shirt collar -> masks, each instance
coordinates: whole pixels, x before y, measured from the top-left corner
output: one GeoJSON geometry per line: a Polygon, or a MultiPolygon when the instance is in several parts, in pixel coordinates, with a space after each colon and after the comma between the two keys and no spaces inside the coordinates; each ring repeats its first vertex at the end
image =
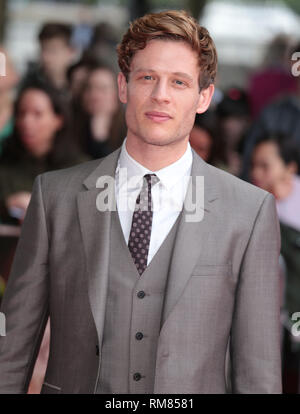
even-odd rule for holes
{"type": "Polygon", "coordinates": [[[159,179],[162,185],[166,187],[169,190],[176,184],[185,177],[190,175],[193,158],[191,147],[189,142],[188,142],[186,151],[178,160],[171,164],[161,169],[154,172],[149,170],[131,157],[128,153],[126,147],[126,137],[123,143],[119,158],[116,172],[117,174],[120,168],[127,168],[127,180],[134,176],[139,176],[143,177],[146,173],[155,173],[159,179]]]}

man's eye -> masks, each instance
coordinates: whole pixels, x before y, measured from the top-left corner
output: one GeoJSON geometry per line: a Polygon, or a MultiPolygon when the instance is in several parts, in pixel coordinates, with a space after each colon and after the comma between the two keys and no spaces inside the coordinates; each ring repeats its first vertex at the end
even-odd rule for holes
{"type": "Polygon", "coordinates": [[[151,80],[152,78],[153,77],[149,75],[145,75],[144,78],[146,80],[151,80]]]}
{"type": "Polygon", "coordinates": [[[179,80],[175,80],[175,82],[176,84],[181,86],[184,85],[184,82],[183,82],[179,80]]]}

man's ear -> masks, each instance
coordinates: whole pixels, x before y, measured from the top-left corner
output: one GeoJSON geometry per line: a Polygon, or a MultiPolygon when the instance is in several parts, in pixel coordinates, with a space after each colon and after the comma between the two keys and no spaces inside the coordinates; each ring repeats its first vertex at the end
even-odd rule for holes
{"type": "Polygon", "coordinates": [[[214,93],[214,85],[212,84],[210,84],[207,88],[200,91],[198,105],[197,110],[196,112],[200,114],[200,113],[204,113],[208,108],[209,106],[214,93]]]}
{"type": "Polygon", "coordinates": [[[127,102],[127,82],[125,77],[123,73],[121,72],[119,72],[118,77],[118,92],[120,101],[124,104],[128,103],[127,102]]]}

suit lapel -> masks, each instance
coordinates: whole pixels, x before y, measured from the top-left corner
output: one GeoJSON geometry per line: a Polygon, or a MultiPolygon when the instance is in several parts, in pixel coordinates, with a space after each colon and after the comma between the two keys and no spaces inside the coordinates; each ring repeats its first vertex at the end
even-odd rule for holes
{"type": "MultiPolygon", "coordinates": [[[[211,214],[213,206],[213,202],[217,199],[216,190],[216,183],[213,182],[213,177],[208,165],[193,151],[193,162],[192,166],[191,177],[179,223],[171,259],[170,269],[161,324],[162,329],[169,315],[183,292],[186,285],[198,260],[203,257],[207,248],[206,243],[209,238],[209,234],[212,230],[213,224],[213,214],[211,214]],[[204,177],[204,203],[202,206],[203,217],[201,221],[195,222],[191,222],[187,221],[187,217],[191,214],[186,202],[190,198],[192,193],[195,200],[197,180],[196,177],[204,177]]],[[[199,188],[197,188],[198,194],[199,197],[199,188]]]]}
{"type": "MultiPolygon", "coordinates": [[[[98,195],[105,189],[96,188],[96,184],[99,177],[107,176],[114,177],[120,148],[101,161],[98,166],[86,179],[83,183],[87,190],[80,192],[77,197],[77,203],[79,219],[83,242],[88,276],[88,290],[91,308],[98,334],[99,343],[101,346],[104,322],[106,301],[108,276],[110,236],[111,211],[99,211],[96,204],[98,195]]],[[[104,191],[109,195],[115,204],[115,197],[114,184],[104,191]]]]}

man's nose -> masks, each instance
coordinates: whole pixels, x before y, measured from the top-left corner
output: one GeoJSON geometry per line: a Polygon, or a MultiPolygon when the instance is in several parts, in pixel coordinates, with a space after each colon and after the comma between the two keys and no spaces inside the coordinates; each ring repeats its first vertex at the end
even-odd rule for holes
{"type": "Polygon", "coordinates": [[[156,101],[159,102],[170,102],[170,93],[169,88],[167,82],[162,80],[158,80],[155,85],[152,91],[151,98],[156,101]]]}

